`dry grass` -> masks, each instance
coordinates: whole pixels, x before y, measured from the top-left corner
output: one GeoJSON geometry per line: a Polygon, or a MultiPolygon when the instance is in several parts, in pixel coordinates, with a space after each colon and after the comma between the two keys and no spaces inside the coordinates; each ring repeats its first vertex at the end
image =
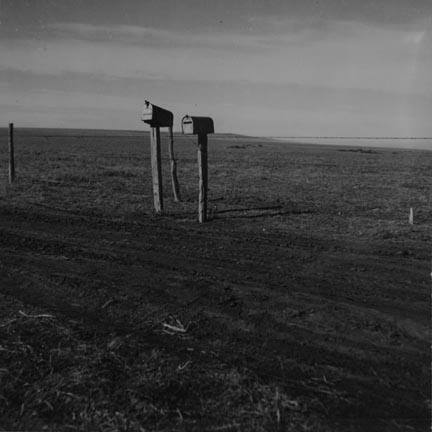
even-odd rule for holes
{"type": "MultiPolygon", "coordinates": [[[[0,369],[1,377],[0,397],[3,402],[0,409],[1,426],[7,430],[23,429],[38,430],[48,424],[56,430],[152,431],[185,430],[215,431],[224,430],[310,430],[319,420],[309,413],[301,399],[294,398],[280,388],[262,383],[252,373],[224,364],[211,353],[201,352],[197,356],[193,351],[197,349],[187,339],[175,342],[182,345],[176,356],[166,350],[163,341],[158,349],[149,342],[149,333],[116,335],[95,333],[76,322],[64,322],[49,314],[29,314],[19,311],[0,322],[0,356],[2,364],[7,366],[0,369]]],[[[154,335],[163,340],[176,335],[164,336],[162,327],[152,330],[154,335]]]]}
{"type": "MultiPolygon", "coordinates": [[[[189,139],[176,139],[183,203],[176,205],[170,197],[168,164],[164,163],[167,216],[153,216],[147,138],[140,134],[115,135],[17,130],[17,183],[11,187],[2,185],[0,203],[0,430],[178,431],[373,431],[424,430],[430,421],[430,243],[432,153],[416,151],[364,150],[303,146],[216,135],[209,140],[210,223],[202,227],[196,223],[197,191],[196,145],[189,139]],[[414,226],[407,224],[409,207],[414,207],[414,226]]],[[[6,167],[6,152],[0,152],[0,163],[6,167]]],[[[1,149],[6,149],[4,136],[0,136],[1,149]]]]}

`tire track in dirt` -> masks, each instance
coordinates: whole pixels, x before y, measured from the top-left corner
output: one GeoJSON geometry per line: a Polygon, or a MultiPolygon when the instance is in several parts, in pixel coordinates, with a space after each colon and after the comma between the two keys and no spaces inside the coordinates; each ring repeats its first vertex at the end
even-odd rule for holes
{"type": "MultiPolygon", "coordinates": [[[[234,243],[230,232],[219,232],[218,243],[211,244],[207,241],[204,246],[196,248],[181,246],[188,242],[196,244],[200,242],[190,233],[186,238],[180,237],[181,233],[176,237],[161,235],[160,229],[154,233],[152,223],[146,226],[145,232],[127,232],[108,230],[106,225],[97,225],[93,232],[86,227],[87,236],[78,235],[74,230],[68,233],[63,219],[58,220],[61,240],[47,237],[48,227],[45,222],[34,232],[35,224],[31,224],[32,230],[26,237],[22,226],[18,232],[4,231],[2,242],[12,246],[17,244],[25,249],[56,253],[61,250],[71,258],[79,257],[83,259],[109,261],[117,264],[132,265],[146,265],[212,279],[217,282],[225,279],[219,275],[222,269],[228,275],[224,282],[241,284],[245,281],[285,290],[288,284],[290,291],[302,290],[305,285],[316,294],[328,299],[334,299],[345,295],[347,300],[359,301],[376,308],[380,303],[387,311],[396,307],[395,301],[399,301],[398,313],[407,313],[407,306],[416,304],[428,287],[413,283],[410,290],[382,280],[375,277],[374,285],[367,289],[361,281],[365,275],[371,281],[370,273],[387,275],[399,264],[388,260],[382,260],[378,263],[371,257],[345,252],[342,257],[334,253],[314,252],[315,256],[309,250],[314,239],[308,239],[308,243],[299,245],[290,239],[290,246],[257,251],[254,247],[260,239],[238,241],[234,243]],[[341,284],[340,278],[344,274],[350,274],[345,284],[341,284]],[[332,286],[326,279],[338,281],[338,286],[332,286]],[[333,262],[338,262],[338,267],[333,269],[333,262]],[[413,290],[416,286],[421,286],[421,291],[413,290]],[[391,295],[390,300],[382,298],[391,295]],[[369,289],[369,298],[365,298],[369,289]],[[324,260],[319,260],[324,253],[324,260]],[[228,254],[233,258],[227,259],[228,254]],[[361,299],[356,296],[356,291],[361,299]]],[[[414,309],[407,317],[418,315],[419,310],[414,309]]],[[[426,318],[427,311],[423,309],[422,314],[426,318]]],[[[423,263],[419,262],[420,269],[423,263]]]]}

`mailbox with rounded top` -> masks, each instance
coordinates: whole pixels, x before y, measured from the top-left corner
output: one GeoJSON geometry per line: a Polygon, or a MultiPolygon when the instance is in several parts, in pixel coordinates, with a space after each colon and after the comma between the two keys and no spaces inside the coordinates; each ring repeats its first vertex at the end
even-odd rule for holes
{"type": "Polygon", "coordinates": [[[141,117],[142,121],[148,124],[152,127],[173,127],[173,113],[167,110],[157,106],[153,104],[146,100],[144,107],[142,111],[142,115],[141,117]]]}
{"type": "Polygon", "coordinates": [[[212,118],[208,117],[203,117],[191,116],[187,115],[182,118],[182,130],[183,134],[205,135],[210,133],[214,133],[214,124],[212,118]]]}

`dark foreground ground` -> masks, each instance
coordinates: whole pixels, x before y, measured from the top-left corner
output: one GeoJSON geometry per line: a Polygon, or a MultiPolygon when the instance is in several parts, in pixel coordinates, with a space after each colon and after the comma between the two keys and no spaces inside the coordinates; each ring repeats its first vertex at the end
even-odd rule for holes
{"type": "MultiPolygon", "coordinates": [[[[183,431],[427,431],[430,423],[430,309],[432,152],[306,146],[227,136],[214,136],[209,141],[210,208],[211,222],[203,226],[196,223],[197,187],[195,146],[191,139],[178,137],[179,172],[184,203],[172,203],[166,160],[165,167],[166,216],[153,216],[147,134],[107,134],[85,131],[17,130],[17,183],[11,188],[1,187],[0,215],[0,430],[62,430],[183,431]],[[415,226],[407,224],[410,205],[415,209],[415,226]]],[[[0,166],[6,167],[5,130],[0,141],[0,166]]]]}

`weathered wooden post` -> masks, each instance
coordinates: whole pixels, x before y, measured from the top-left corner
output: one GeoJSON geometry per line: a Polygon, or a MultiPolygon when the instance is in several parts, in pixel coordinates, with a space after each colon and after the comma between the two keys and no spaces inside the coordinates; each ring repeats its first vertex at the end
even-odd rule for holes
{"type": "Polygon", "coordinates": [[[13,123],[9,123],[9,184],[13,183],[15,179],[15,170],[14,151],[14,127],[13,123]]]}
{"type": "Polygon", "coordinates": [[[199,196],[198,215],[198,219],[200,223],[206,222],[207,220],[208,184],[208,169],[207,136],[206,134],[198,134],[198,148],[197,155],[198,159],[199,181],[199,196]]]}
{"type": "Polygon", "coordinates": [[[177,164],[174,153],[174,145],[173,128],[169,126],[169,147],[168,145],[171,168],[171,175],[172,185],[173,191],[174,201],[178,202],[181,201],[179,186],[177,175],[177,164]]]}
{"type": "Polygon", "coordinates": [[[152,127],[150,132],[151,160],[152,178],[153,190],[154,206],[156,213],[163,213],[163,187],[162,182],[161,159],[160,130],[160,127],[152,127]]]}
{"type": "Polygon", "coordinates": [[[412,225],[414,224],[414,212],[412,207],[410,207],[409,216],[409,224],[412,225]]]}
{"type": "Polygon", "coordinates": [[[173,124],[173,114],[169,111],[152,104],[149,101],[145,101],[145,105],[142,112],[141,120],[151,126],[150,135],[152,179],[154,204],[155,211],[159,214],[163,212],[163,193],[162,182],[161,157],[160,128],[165,127],[172,128],[173,124]]]}
{"type": "Polygon", "coordinates": [[[207,144],[207,134],[214,133],[214,124],[212,119],[208,117],[198,117],[185,115],[182,120],[182,132],[185,134],[191,134],[198,135],[198,153],[199,185],[198,219],[200,223],[207,222],[207,204],[208,182],[208,167],[207,144]]]}

